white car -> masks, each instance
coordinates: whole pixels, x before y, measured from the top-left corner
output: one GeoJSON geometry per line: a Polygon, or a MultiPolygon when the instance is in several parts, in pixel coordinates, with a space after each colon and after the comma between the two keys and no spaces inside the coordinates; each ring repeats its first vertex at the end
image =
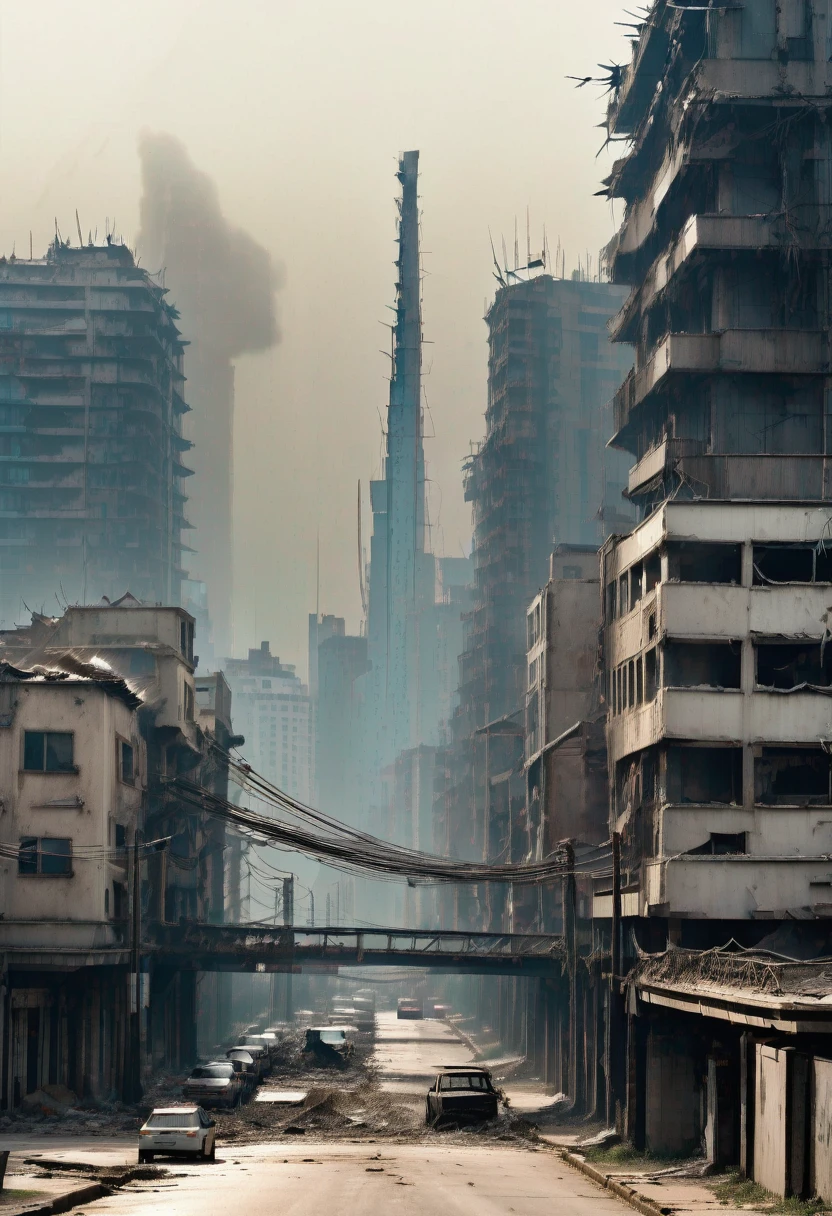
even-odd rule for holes
{"type": "Polygon", "coordinates": [[[138,1163],[152,1162],[156,1154],[194,1156],[204,1160],[215,1160],[216,1122],[199,1106],[190,1104],[154,1108],[139,1132],[138,1163]]]}

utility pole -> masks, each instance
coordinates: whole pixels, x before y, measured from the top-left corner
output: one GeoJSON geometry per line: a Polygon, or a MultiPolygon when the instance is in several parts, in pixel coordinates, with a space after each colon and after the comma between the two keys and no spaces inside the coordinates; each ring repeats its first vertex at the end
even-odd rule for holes
{"type": "Polygon", "coordinates": [[[309,896],[309,910],[308,923],[309,927],[315,927],[315,911],[314,894],[310,889],[309,896]]]}
{"type": "MultiPolygon", "coordinates": [[[[277,983],[276,973],[272,972],[270,979],[270,1000],[269,1019],[271,1025],[276,1019],[277,993],[276,991],[277,983]]],[[[278,923],[279,888],[276,887],[274,894],[274,923],[276,927],[278,923]]]]}
{"type": "Polygon", "coordinates": [[[612,847],[612,901],[610,967],[605,1049],[606,1063],[606,1120],[608,1128],[614,1126],[616,1119],[616,1105],[620,1090],[618,1081],[623,1035],[623,1020],[620,1007],[621,1003],[618,987],[621,974],[621,890],[620,833],[614,832],[611,839],[612,847]]]}
{"type": "Polygon", "coordinates": [[[576,895],[574,846],[570,840],[564,843],[564,850],[566,861],[566,874],[563,881],[563,926],[567,971],[568,995],[568,1042],[569,1046],[568,1069],[568,1090],[574,1106],[578,1103],[577,1082],[578,1075],[577,1060],[578,1049],[577,1038],[578,1017],[577,1012],[576,922],[576,895]]]}
{"type": "MultiPolygon", "coordinates": [[[[292,934],[293,941],[294,906],[294,874],[283,880],[283,924],[292,934]]],[[[291,1022],[294,1016],[293,1001],[293,975],[290,962],[290,969],[286,972],[285,1003],[284,1018],[286,1022],[291,1022]]],[[[294,949],[291,956],[294,957],[294,949]]]]}
{"type": "Polygon", "coordinates": [[[129,997],[130,1021],[129,1048],[130,1069],[128,1082],[129,1100],[137,1101],[142,1097],[141,1080],[141,1026],[140,949],[141,927],[140,909],[141,891],[139,851],[140,847],[140,834],[137,826],[134,831],[132,865],[130,933],[130,961],[129,997]]]}

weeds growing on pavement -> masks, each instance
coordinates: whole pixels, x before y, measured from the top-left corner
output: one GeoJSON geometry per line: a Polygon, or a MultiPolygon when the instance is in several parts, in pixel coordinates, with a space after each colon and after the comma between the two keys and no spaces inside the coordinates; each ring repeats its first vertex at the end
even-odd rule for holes
{"type": "Polygon", "coordinates": [[[664,1169],[684,1164],[687,1159],[656,1154],[645,1150],[637,1150],[628,1142],[608,1147],[589,1147],[585,1153],[586,1161],[594,1165],[610,1165],[625,1170],[629,1169],[647,1172],[652,1169],[664,1169]]]}
{"type": "Polygon", "coordinates": [[[716,1197],[722,1204],[739,1208],[752,1206],[773,1216],[820,1216],[831,1211],[822,1201],[817,1199],[803,1200],[795,1198],[781,1198],[750,1179],[745,1178],[735,1171],[712,1183],[712,1189],[716,1197]]]}

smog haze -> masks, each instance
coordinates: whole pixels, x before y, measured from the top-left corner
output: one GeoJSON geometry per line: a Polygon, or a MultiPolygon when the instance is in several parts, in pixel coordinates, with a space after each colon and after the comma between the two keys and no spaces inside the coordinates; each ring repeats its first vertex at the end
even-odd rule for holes
{"type": "MultiPolygon", "coordinates": [[[[610,240],[621,215],[594,194],[610,166],[600,124],[605,101],[597,84],[578,90],[566,75],[582,76],[629,57],[620,0],[600,0],[591,9],[535,0],[508,6],[490,0],[426,0],[417,7],[362,0],[353,3],[246,0],[232,7],[219,0],[52,2],[8,0],[0,28],[0,158],[4,206],[0,221],[0,251],[21,257],[42,255],[57,225],[76,244],[75,209],[84,234],[113,230],[134,248],[154,217],[141,214],[142,160],[163,149],[183,159],[243,253],[263,249],[252,334],[230,333],[226,350],[235,365],[233,649],[238,654],[268,637],[274,652],[306,671],[306,615],[316,604],[316,535],[320,535],[320,609],[346,616],[348,629],[357,628],[360,606],[356,553],[356,482],[365,488],[365,536],[370,529],[365,487],[378,473],[387,387],[390,311],[394,293],[396,154],[404,148],[420,149],[427,453],[433,546],[454,556],[470,549],[470,514],[462,495],[460,463],[482,433],[486,394],[485,302],[494,292],[489,229],[513,258],[515,218],[524,257],[528,206],[533,254],[540,250],[544,223],[551,250],[563,243],[567,272],[610,240]],[[274,289],[274,316],[261,296],[274,289]]],[[[230,327],[244,314],[228,276],[228,248],[219,250],[214,290],[230,294],[230,327]]],[[[172,289],[185,339],[196,319],[172,289]]],[[[152,272],[162,251],[158,230],[142,261],[152,272]]],[[[200,291],[212,290],[204,265],[200,291]]]]}

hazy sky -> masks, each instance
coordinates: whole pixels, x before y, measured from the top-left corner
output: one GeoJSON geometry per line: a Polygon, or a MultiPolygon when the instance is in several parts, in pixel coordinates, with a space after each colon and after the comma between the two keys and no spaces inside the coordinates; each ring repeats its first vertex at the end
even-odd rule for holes
{"type": "Polygon", "coordinates": [[[598,62],[629,59],[620,0],[571,5],[560,0],[423,0],[409,5],[377,0],[5,0],[0,15],[0,249],[27,256],[31,229],[36,254],[43,252],[57,222],[74,239],[76,206],[84,233],[111,223],[133,245],[139,224],[138,136],[142,130],[173,133],[184,142],[194,162],[216,181],[224,213],[269,249],[282,271],[277,310],[282,341],[271,353],[241,359],[237,368],[235,459],[235,652],[269,637],[273,651],[305,670],[306,613],[315,608],[316,530],[320,529],[320,606],[357,626],[360,611],[356,555],[356,482],[378,475],[386,387],[389,305],[393,299],[396,153],[420,148],[428,423],[435,547],[454,555],[470,545],[470,516],[461,494],[460,461],[483,430],[486,364],[484,302],[493,289],[488,229],[512,243],[516,214],[525,245],[525,210],[531,210],[532,244],[538,247],[544,221],[552,249],[560,236],[567,252],[567,269],[608,240],[615,227],[608,202],[592,197],[609,165],[600,129],[604,102],[595,86],[576,91],[564,75],[590,73],[598,62]]]}

